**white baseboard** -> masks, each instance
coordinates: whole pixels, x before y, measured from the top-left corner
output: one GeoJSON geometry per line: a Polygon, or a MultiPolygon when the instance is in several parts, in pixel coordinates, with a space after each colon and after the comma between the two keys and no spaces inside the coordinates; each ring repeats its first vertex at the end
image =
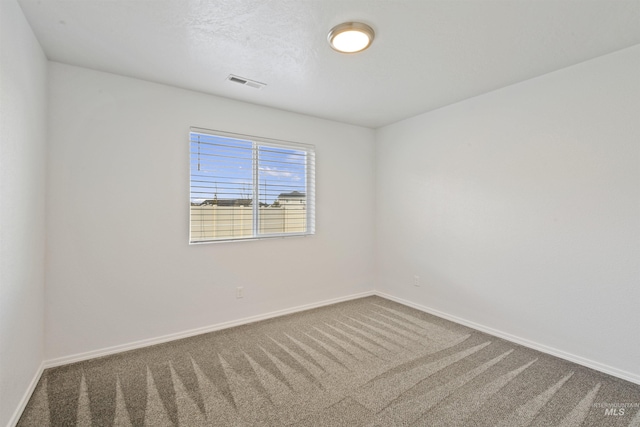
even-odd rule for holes
{"type": "Polygon", "coordinates": [[[508,341],[563,359],[607,374],[640,385],[640,375],[632,373],[622,370],[551,347],[495,329],[425,306],[378,291],[374,291],[376,295],[416,309],[451,321],[508,341]]]}
{"type": "Polygon", "coordinates": [[[17,407],[9,421],[7,427],[15,427],[19,420],[39,381],[45,368],[43,361],[38,368],[32,380],[20,401],[17,407]]]}
{"type": "Polygon", "coordinates": [[[48,368],[60,366],[109,355],[159,344],[206,333],[220,330],[255,322],[320,307],[337,303],[369,296],[375,295],[374,290],[360,293],[295,307],[271,312],[203,327],[181,332],[110,347],[58,358],[44,361],[44,369],[48,368]]]}

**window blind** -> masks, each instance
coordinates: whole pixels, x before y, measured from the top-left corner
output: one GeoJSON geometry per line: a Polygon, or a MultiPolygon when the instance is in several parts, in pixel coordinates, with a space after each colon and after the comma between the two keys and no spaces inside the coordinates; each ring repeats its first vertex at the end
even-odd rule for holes
{"type": "Polygon", "coordinates": [[[315,223],[315,199],[314,195],[315,179],[315,160],[314,147],[309,145],[192,128],[190,134],[190,243],[263,238],[313,234],[315,223]]]}

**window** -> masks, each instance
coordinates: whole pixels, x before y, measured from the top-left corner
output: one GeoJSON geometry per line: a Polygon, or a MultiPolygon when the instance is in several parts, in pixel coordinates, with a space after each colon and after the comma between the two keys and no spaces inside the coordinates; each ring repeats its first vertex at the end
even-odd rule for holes
{"type": "Polygon", "coordinates": [[[190,243],[198,243],[229,240],[237,240],[314,234],[314,201],[315,159],[314,146],[193,128],[190,133],[190,243]]]}

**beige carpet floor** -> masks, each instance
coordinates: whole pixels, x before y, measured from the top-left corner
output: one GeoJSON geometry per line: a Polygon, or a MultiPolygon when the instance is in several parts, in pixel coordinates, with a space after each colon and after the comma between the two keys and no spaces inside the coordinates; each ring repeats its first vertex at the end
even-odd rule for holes
{"type": "Polygon", "coordinates": [[[43,375],[18,425],[22,427],[73,426],[353,426],[640,426],[640,386],[507,342],[379,297],[369,297],[150,347],[46,370],[43,375]]]}

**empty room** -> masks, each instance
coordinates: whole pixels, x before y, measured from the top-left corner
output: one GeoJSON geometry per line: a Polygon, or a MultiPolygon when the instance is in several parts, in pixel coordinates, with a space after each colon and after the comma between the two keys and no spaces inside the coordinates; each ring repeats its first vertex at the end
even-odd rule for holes
{"type": "Polygon", "coordinates": [[[0,427],[109,426],[595,426],[640,426],[640,0],[0,0],[0,427]]]}

